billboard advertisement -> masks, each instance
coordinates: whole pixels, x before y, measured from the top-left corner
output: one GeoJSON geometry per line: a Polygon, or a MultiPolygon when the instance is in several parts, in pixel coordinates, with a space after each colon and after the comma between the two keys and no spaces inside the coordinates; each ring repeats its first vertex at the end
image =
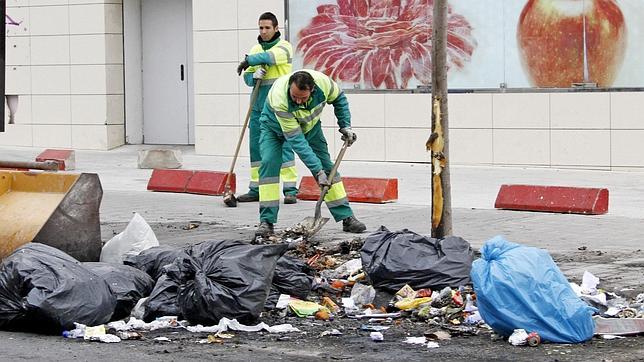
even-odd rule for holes
{"type": "MultiPolygon", "coordinates": [[[[638,0],[448,0],[448,83],[450,88],[465,89],[498,88],[566,88],[578,83],[592,83],[605,88],[644,88],[644,1],[638,0]]],[[[289,38],[295,48],[294,67],[317,69],[331,76],[346,89],[409,89],[431,85],[432,16],[433,0],[289,0],[288,5],[289,38]]]]}

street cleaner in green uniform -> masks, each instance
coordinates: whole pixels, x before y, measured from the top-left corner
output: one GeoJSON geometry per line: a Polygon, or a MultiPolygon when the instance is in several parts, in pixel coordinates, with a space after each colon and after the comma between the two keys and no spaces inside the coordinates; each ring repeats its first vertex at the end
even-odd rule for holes
{"type": "MultiPolygon", "coordinates": [[[[292,47],[290,43],[281,39],[281,34],[278,29],[278,22],[276,16],[269,11],[259,16],[259,30],[258,43],[252,47],[249,53],[239,65],[237,71],[239,75],[244,71],[244,82],[252,88],[260,78],[261,82],[257,97],[253,105],[249,122],[249,142],[251,167],[250,176],[249,191],[236,199],[240,202],[251,202],[259,200],[259,170],[261,159],[259,147],[260,129],[259,119],[269,90],[275,80],[281,76],[292,72],[292,47]]],[[[282,161],[280,174],[283,184],[284,204],[293,204],[297,203],[297,171],[295,165],[293,150],[288,143],[284,143],[281,157],[282,161]]]]}
{"type": "Polygon", "coordinates": [[[277,221],[279,206],[279,176],[283,144],[289,143],[314,176],[320,186],[330,186],[325,202],[336,222],[342,220],[344,232],[362,233],[367,227],[355,217],[351,208],[340,176],[337,173],[333,180],[328,180],[328,176],[333,166],[321,125],[320,118],[325,104],[331,104],[334,108],[334,112],[343,140],[347,140],[350,146],[358,138],[351,128],[351,118],[347,98],[335,82],[323,73],[312,70],[302,70],[279,78],[274,83],[270,90],[260,118],[261,131],[260,150],[262,161],[259,174],[260,210],[260,223],[255,236],[267,237],[274,233],[274,225],[277,221]]]}

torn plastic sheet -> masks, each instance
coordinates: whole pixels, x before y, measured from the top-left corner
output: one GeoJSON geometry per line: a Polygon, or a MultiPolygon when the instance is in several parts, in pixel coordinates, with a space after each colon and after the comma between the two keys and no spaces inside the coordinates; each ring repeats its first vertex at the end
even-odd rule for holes
{"type": "Polygon", "coordinates": [[[290,324],[283,324],[272,326],[270,326],[263,322],[253,326],[249,326],[241,324],[235,319],[229,319],[224,317],[220,320],[218,325],[212,326],[207,326],[199,325],[186,327],[187,331],[194,332],[215,333],[224,332],[230,329],[230,330],[250,332],[256,332],[264,330],[270,333],[280,333],[297,332],[301,331],[290,324]]]}
{"type": "Polygon", "coordinates": [[[146,222],[140,214],[135,213],[133,217],[124,230],[124,231],[118,234],[111,239],[103,246],[100,257],[100,261],[117,264],[121,264],[126,256],[130,255],[134,256],[147,249],[159,246],[159,242],[150,226],[146,222]]]}

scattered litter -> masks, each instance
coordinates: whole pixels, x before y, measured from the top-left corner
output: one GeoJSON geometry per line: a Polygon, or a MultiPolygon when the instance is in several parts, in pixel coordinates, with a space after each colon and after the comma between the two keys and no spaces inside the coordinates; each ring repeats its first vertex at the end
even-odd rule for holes
{"type": "Polygon", "coordinates": [[[428,341],[426,341],[426,337],[422,336],[424,337],[405,337],[407,338],[403,341],[406,343],[413,344],[424,344],[428,341]]]}
{"type": "Polygon", "coordinates": [[[329,309],[331,312],[335,313],[339,313],[340,311],[340,307],[330,298],[326,296],[324,297],[323,297],[320,304],[325,307],[329,309]]]}
{"type": "Polygon", "coordinates": [[[607,297],[605,293],[598,291],[597,286],[601,280],[589,272],[585,271],[582,278],[582,282],[581,286],[574,283],[569,283],[576,295],[588,302],[593,306],[607,306],[607,297]]]}
{"type": "Polygon", "coordinates": [[[596,293],[597,293],[597,288],[596,288],[600,281],[599,278],[598,278],[591,273],[587,271],[585,271],[582,278],[581,290],[582,294],[587,294],[592,295],[596,293]]]}
{"type": "Polygon", "coordinates": [[[644,318],[612,318],[594,317],[595,331],[594,331],[596,335],[602,335],[606,334],[611,335],[632,335],[644,333],[644,318]]]}
{"type": "Polygon", "coordinates": [[[483,322],[483,320],[479,312],[477,311],[474,312],[466,317],[465,318],[463,322],[466,324],[478,324],[482,322],[483,322]]]}
{"type": "Polygon", "coordinates": [[[602,338],[607,340],[620,339],[624,339],[627,337],[621,336],[605,334],[600,336],[602,337],[602,338]]]}
{"type": "Polygon", "coordinates": [[[359,319],[368,318],[398,318],[402,315],[401,314],[400,312],[396,312],[392,313],[368,313],[349,316],[351,318],[359,319]]]}
{"type": "Polygon", "coordinates": [[[316,320],[318,320],[327,321],[331,319],[331,317],[328,309],[324,307],[323,307],[317,311],[314,316],[316,320]]]}
{"type": "Polygon", "coordinates": [[[508,342],[514,346],[519,346],[528,344],[527,343],[528,333],[523,329],[515,329],[512,334],[508,339],[508,342]]]}
{"type": "Polygon", "coordinates": [[[440,347],[438,343],[436,342],[428,342],[427,344],[427,348],[433,349],[434,348],[438,348],[440,347]]]}
{"type": "Polygon", "coordinates": [[[362,260],[359,258],[353,259],[348,261],[337,268],[333,270],[331,278],[342,278],[352,276],[362,270],[362,260]]]}
{"type": "Polygon", "coordinates": [[[342,298],[341,301],[346,313],[348,314],[352,314],[354,312],[359,310],[356,305],[353,299],[351,298],[342,298]]]}
{"type": "Polygon", "coordinates": [[[430,340],[449,340],[451,339],[451,335],[447,332],[439,330],[431,332],[425,333],[425,337],[430,340]]]}
{"type": "Polygon", "coordinates": [[[142,335],[141,334],[137,332],[121,331],[122,332],[117,332],[117,336],[122,340],[138,340],[142,339],[142,335]]]}
{"type": "Polygon", "coordinates": [[[327,330],[321,333],[320,336],[320,337],[329,336],[339,336],[343,334],[342,332],[341,332],[337,329],[330,329],[332,330],[327,330]]]}
{"type": "Polygon", "coordinates": [[[386,330],[390,328],[389,326],[383,326],[367,325],[363,324],[360,329],[364,331],[371,331],[380,332],[386,330]]]}
{"type": "Polygon", "coordinates": [[[288,305],[290,310],[298,317],[305,317],[313,315],[323,307],[317,303],[313,302],[298,300],[291,300],[288,305]]]}
{"type": "Polygon", "coordinates": [[[276,309],[283,309],[287,308],[289,303],[291,300],[291,296],[286,294],[281,294],[275,306],[276,309]]]}
{"type": "Polygon", "coordinates": [[[376,293],[375,289],[371,286],[358,283],[356,283],[353,287],[351,291],[351,298],[355,303],[355,305],[359,306],[368,304],[372,303],[375,297],[376,293]]]}
{"type": "Polygon", "coordinates": [[[83,338],[85,332],[86,326],[82,324],[76,323],[74,323],[75,327],[74,329],[70,330],[66,330],[62,332],[62,336],[65,338],[75,339],[76,338],[83,338]]]}
{"type": "Polygon", "coordinates": [[[417,309],[420,305],[425,304],[431,302],[432,298],[430,297],[424,297],[426,298],[404,299],[395,303],[395,307],[401,310],[404,310],[417,309]]]}
{"type": "MultiPolygon", "coordinates": [[[[411,299],[415,298],[417,293],[416,292],[412,287],[407,284],[405,284],[401,289],[397,291],[395,295],[396,297],[400,297],[401,300],[406,299],[411,299]]],[[[431,295],[432,294],[428,295],[431,296],[431,295]]]]}
{"type": "Polygon", "coordinates": [[[117,343],[121,342],[121,338],[115,335],[109,334],[102,334],[104,335],[100,335],[89,338],[90,341],[95,341],[103,343],[117,343]]]}
{"type": "Polygon", "coordinates": [[[371,340],[376,342],[380,342],[384,340],[384,337],[382,333],[380,332],[371,332],[370,335],[371,340]]]}
{"type": "Polygon", "coordinates": [[[157,337],[152,340],[163,342],[171,342],[171,340],[169,338],[165,337],[157,337]]]}
{"type": "Polygon", "coordinates": [[[101,336],[106,334],[106,330],[105,325],[101,325],[97,326],[89,326],[85,327],[84,332],[84,339],[86,340],[90,340],[91,338],[101,336]]]}

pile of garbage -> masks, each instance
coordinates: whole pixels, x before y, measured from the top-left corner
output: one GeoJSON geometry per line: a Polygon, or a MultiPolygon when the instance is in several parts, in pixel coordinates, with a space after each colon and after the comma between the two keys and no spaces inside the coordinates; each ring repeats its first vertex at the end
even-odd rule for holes
{"type": "MultiPolygon", "coordinates": [[[[585,273],[581,285],[568,282],[546,251],[509,242],[499,237],[490,240],[481,248],[481,258],[474,262],[474,252],[466,240],[455,236],[439,240],[405,230],[392,232],[383,226],[364,240],[356,239],[327,248],[300,242],[252,244],[237,240],[213,240],[183,247],[159,246],[155,236],[140,216],[136,215],[125,231],[106,244],[100,263],[80,263],[67,254],[48,246],[32,243],[18,249],[0,263],[0,329],[32,331],[107,343],[144,338],[146,331],[169,328],[210,335],[199,343],[219,343],[230,336],[229,330],[277,333],[300,332],[288,322],[270,326],[264,323],[255,324],[262,316],[281,320],[310,319],[333,323],[348,320],[353,322],[375,342],[386,340],[388,329],[406,323],[422,325],[426,331],[422,336],[405,338],[402,342],[437,348],[439,342],[460,335],[477,335],[482,331],[497,333],[514,345],[538,345],[542,342],[575,343],[586,341],[596,334],[611,335],[643,333],[644,293],[632,301],[597,288],[599,280],[589,273],[585,273]],[[623,324],[609,323],[619,319],[623,324]]],[[[322,333],[321,337],[341,334],[341,324],[322,333]]]]}

